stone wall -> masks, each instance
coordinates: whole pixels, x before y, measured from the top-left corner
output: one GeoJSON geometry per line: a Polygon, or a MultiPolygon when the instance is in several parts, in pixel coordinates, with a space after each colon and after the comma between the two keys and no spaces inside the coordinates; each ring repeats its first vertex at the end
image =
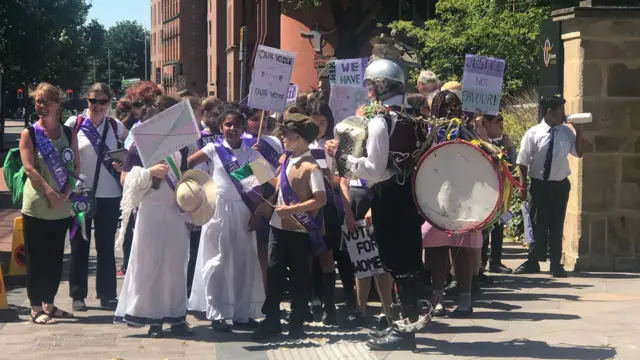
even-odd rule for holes
{"type": "Polygon", "coordinates": [[[614,9],[599,9],[594,7],[567,9],[554,12],[554,20],[562,22],[562,36],[565,52],[564,75],[564,95],[567,100],[566,113],[593,112],[593,123],[584,125],[585,137],[588,142],[583,160],[570,157],[572,174],[570,179],[572,187],[566,216],[564,234],[564,262],[568,269],[598,271],[640,271],[640,8],[614,9]]]}

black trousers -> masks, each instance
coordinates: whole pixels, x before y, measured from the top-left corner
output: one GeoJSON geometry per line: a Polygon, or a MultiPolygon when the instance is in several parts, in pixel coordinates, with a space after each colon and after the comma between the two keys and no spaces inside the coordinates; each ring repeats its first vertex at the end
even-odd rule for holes
{"type": "Polygon", "coordinates": [[[496,223],[491,231],[486,233],[483,229],[483,242],[482,259],[482,263],[483,269],[486,265],[488,261],[493,266],[501,265],[504,234],[504,224],[500,223],[496,223]],[[489,254],[489,242],[491,245],[491,250],[489,254]]]}
{"type": "Polygon", "coordinates": [[[83,239],[79,229],[71,241],[71,255],[69,271],[70,297],[75,300],[84,300],[88,295],[88,285],[89,257],[92,225],[95,225],[95,238],[97,255],[96,286],[97,297],[102,300],[111,300],[116,299],[116,283],[115,240],[120,212],[120,198],[96,198],[95,204],[97,210],[93,219],[86,219],[86,227],[88,240],[83,239]]]}
{"type": "Polygon", "coordinates": [[[44,303],[53,304],[58,290],[62,274],[64,249],[66,236],[71,219],[67,218],[59,220],[45,220],[22,214],[23,224],[23,231],[27,263],[26,268],[27,293],[31,306],[40,306],[44,303]]]}
{"type": "Polygon", "coordinates": [[[530,212],[533,230],[534,240],[533,244],[529,247],[529,260],[534,261],[546,261],[547,256],[547,246],[549,251],[551,265],[557,265],[561,264],[562,250],[563,228],[570,188],[570,183],[568,179],[557,181],[547,181],[532,179],[530,189],[530,212]]]}
{"type": "Polygon", "coordinates": [[[373,195],[371,200],[372,220],[376,241],[379,247],[379,253],[383,266],[393,275],[417,274],[421,272],[422,266],[422,241],[421,226],[424,221],[418,213],[414,204],[411,184],[408,178],[405,184],[400,185],[393,181],[372,189],[373,195]]]}
{"type": "Polygon", "coordinates": [[[272,227],[269,242],[268,254],[269,258],[267,276],[267,288],[266,299],[262,309],[267,321],[279,322],[280,314],[280,304],[282,300],[287,280],[285,269],[289,267],[290,284],[289,284],[292,313],[291,318],[291,324],[302,325],[305,315],[309,313],[308,304],[310,297],[310,261],[313,254],[309,235],[305,233],[283,230],[272,227]]]}
{"type": "Polygon", "coordinates": [[[190,232],[190,247],[188,264],[187,271],[187,296],[189,296],[191,292],[194,276],[197,257],[201,235],[201,229],[190,232]]]}
{"type": "Polygon", "coordinates": [[[129,221],[125,230],[125,234],[123,242],[123,268],[126,270],[128,267],[132,245],[133,238],[136,219],[136,215],[132,213],[129,221]]]}

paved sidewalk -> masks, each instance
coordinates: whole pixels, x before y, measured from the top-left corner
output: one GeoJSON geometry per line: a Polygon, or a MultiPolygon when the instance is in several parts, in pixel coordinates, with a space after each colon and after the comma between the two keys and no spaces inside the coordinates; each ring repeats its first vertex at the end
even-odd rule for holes
{"type": "MultiPolygon", "coordinates": [[[[195,331],[196,337],[186,340],[171,338],[153,340],[146,337],[146,329],[134,329],[112,324],[112,313],[92,308],[88,313],[77,313],[78,319],[66,321],[54,326],[37,326],[26,322],[12,323],[0,328],[0,359],[22,360],[29,359],[117,359],[125,360],[166,359],[270,360],[281,359],[375,359],[401,360],[423,358],[434,359],[640,359],[640,276],[632,274],[575,274],[567,279],[552,279],[547,273],[533,276],[495,276],[497,282],[484,289],[483,295],[476,301],[473,317],[469,319],[438,319],[418,337],[419,349],[415,352],[370,352],[361,342],[366,339],[365,331],[348,333],[314,324],[308,328],[311,338],[305,341],[290,341],[284,335],[272,344],[250,343],[248,333],[220,334],[212,332],[207,322],[190,317],[189,321],[195,331]]],[[[58,292],[57,305],[68,311],[71,307],[66,279],[58,292]]],[[[23,288],[10,291],[10,301],[15,305],[23,288]]],[[[522,249],[509,248],[505,257],[515,258],[522,249]]],[[[515,267],[521,260],[505,260],[508,266],[515,267]]],[[[88,299],[88,306],[97,306],[99,301],[88,299]]],[[[26,321],[28,312],[26,308],[21,312],[22,319],[26,321]]],[[[91,277],[91,289],[95,278],[91,277]]]]}

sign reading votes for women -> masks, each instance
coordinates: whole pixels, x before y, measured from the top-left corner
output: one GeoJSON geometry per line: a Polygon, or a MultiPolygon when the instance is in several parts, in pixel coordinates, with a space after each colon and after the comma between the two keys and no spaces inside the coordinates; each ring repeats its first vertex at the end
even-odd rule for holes
{"type": "Polygon", "coordinates": [[[500,59],[467,54],[465,60],[464,72],[462,80],[462,103],[463,111],[474,112],[481,111],[485,114],[493,115],[497,115],[499,110],[504,73],[506,64],[504,60],[500,59]]]}
{"type": "Polygon", "coordinates": [[[273,48],[260,45],[257,52],[247,105],[250,107],[268,111],[279,112],[283,112],[286,106],[289,89],[291,74],[295,57],[294,53],[288,52],[273,48]]]}
{"type": "Polygon", "coordinates": [[[342,227],[342,236],[347,246],[350,258],[354,267],[356,279],[361,279],[379,275],[384,273],[379,255],[377,243],[369,235],[364,220],[356,222],[356,232],[351,232],[347,229],[346,225],[342,227]]]}

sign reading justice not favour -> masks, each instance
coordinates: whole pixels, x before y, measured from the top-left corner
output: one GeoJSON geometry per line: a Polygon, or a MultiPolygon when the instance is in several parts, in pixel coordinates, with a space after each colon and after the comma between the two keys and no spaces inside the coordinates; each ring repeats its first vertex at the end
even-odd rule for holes
{"type": "Polygon", "coordinates": [[[462,103],[463,111],[472,112],[482,111],[484,114],[493,115],[497,115],[500,107],[501,94],[506,63],[500,59],[468,54],[465,59],[465,64],[462,82],[462,103]]]}

